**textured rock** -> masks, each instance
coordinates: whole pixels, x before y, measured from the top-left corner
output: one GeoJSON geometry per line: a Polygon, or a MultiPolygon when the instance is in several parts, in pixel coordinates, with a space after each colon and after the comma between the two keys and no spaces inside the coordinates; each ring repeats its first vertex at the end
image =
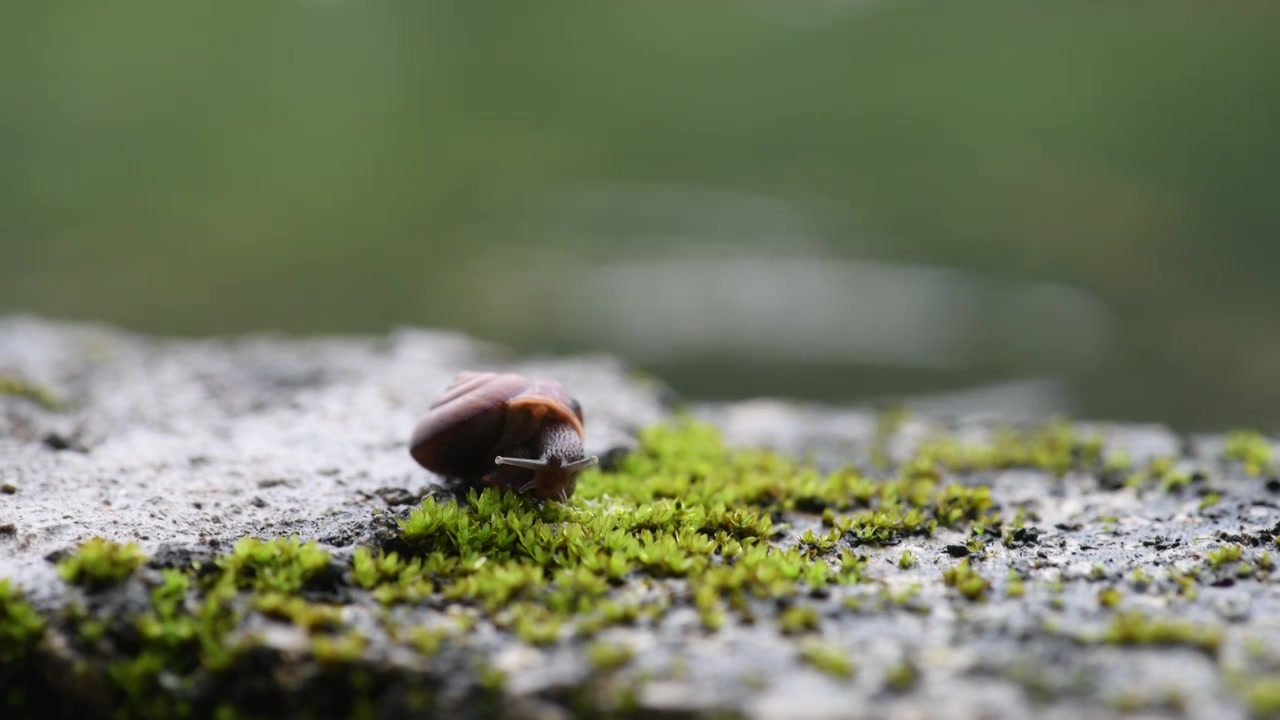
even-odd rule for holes
{"type": "Polygon", "coordinates": [[[459,370],[501,368],[564,380],[580,398],[588,417],[587,451],[606,457],[633,444],[635,429],[664,417],[660,388],[629,377],[615,361],[605,357],[558,360],[512,360],[495,348],[449,333],[401,330],[384,337],[300,339],[271,336],[189,340],[146,338],[95,325],[49,323],[23,317],[0,320],[0,371],[50,391],[66,408],[54,411],[23,397],[0,397],[0,481],[16,492],[0,497],[0,525],[14,528],[0,537],[0,577],[13,577],[38,587],[53,579],[45,555],[72,547],[92,536],[139,542],[150,553],[166,545],[224,547],[239,537],[299,535],[343,547],[370,530],[372,511],[412,502],[438,480],[413,462],[406,448],[414,423],[459,370]]]}
{"type": "MultiPolygon", "coordinates": [[[[857,668],[852,678],[832,677],[801,661],[797,642],[776,629],[784,603],[754,602],[755,623],[730,620],[718,633],[703,632],[693,606],[677,603],[653,625],[607,628],[598,637],[632,647],[630,702],[643,714],[686,716],[731,711],[752,718],[976,718],[1160,716],[1244,718],[1251,688],[1274,678],[1280,665],[1280,577],[1262,560],[1280,533],[1280,480],[1224,460],[1221,437],[1182,437],[1162,427],[1097,424],[1108,458],[1125,454],[1134,469],[1165,460],[1186,486],[1173,489],[1127,487],[1124,472],[1067,472],[1062,478],[1037,469],[988,467],[950,479],[961,486],[986,485],[1005,516],[1022,509],[1030,519],[1016,534],[975,537],[955,529],[896,539],[886,547],[840,539],[840,547],[868,555],[867,583],[823,591],[805,599],[819,613],[822,642],[845,651],[857,668]],[[1108,587],[1120,591],[1125,609],[1212,627],[1223,639],[1215,654],[1182,642],[1126,647],[1097,641],[1117,616],[1098,599],[1108,587]],[[969,602],[941,578],[965,556],[992,586],[982,602],[969,602]],[[1242,558],[1211,568],[1209,551],[1239,544],[1242,558]],[[1197,571],[1193,593],[1180,594],[1175,578],[1197,571]],[[907,549],[917,558],[908,568],[897,563],[907,549]],[[903,682],[903,668],[914,668],[919,680],[903,682]],[[1023,577],[1023,593],[1015,592],[1011,573],[1023,577]]],[[[92,536],[139,543],[158,565],[212,556],[246,536],[315,538],[342,563],[356,544],[376,543],[388,520],[403,517],[438,481],[410,460],[406,443],[414,422],[459,369],[501,368],[562,379],[579,396],[588,416],[588,450],[609,458],[633,446],[638,430],[675,412],[662,387],[637,379],[611,358],[517,359],[457,335],[403,329],[384,337],[160,340],[93,326],[11,318],[0,320],[0,372],[51,392],[64,406],[45,408],[36,393],[0,396],[0,578],[16,579],[36,608],[51,613],[77,594],[58,578],[52,561],[92,536]]],[[[481,622],[467,641],[508,679],[499,709],[477,700],[470,692],[470,657],[453,648],[428,661],[384,639],[385,613],[372,603],[350,602],[341,620],[373,640],[363,656],[378,688],[391,697],[429,680],[436,698],[460,715],[560,718],[581,710],[591,672],[581,643],[532,647],[481,622]]],[[[997,431],[992,419],[913,416],[894,423],[870,410],[756,401],[688,408],[720,429],[729,443],[811,458],[822,469],[904,462],[932,437],[982,443],[997,431]]],[[[284,659],[304,652],[310,640],[297,627],[253,622],[263,644],[284,659]]],[[[794,512],[776,517],[776,547],[795,547],[805,530],[825,530],[815,513],[794,512]]],[[[688,592],[683,580],[643,579],[615,590],[650,603],[688,592]]],[[[399,607],[390,615],[408,624],[424,624],[454,609],[399,607]]],[[[148,603],[140,587],[101,601],[135,609],[148,603]]],[[[290,683],[288,665],[268,682],[290,683]]],[[[322,692],[326,686],[302,685],[296,692],[322,692]]],[[[1257,714],[1276,706],[1253,700],[1257,714]]],[[[55,663],[67,648],[49,650],[55,663]]]]}

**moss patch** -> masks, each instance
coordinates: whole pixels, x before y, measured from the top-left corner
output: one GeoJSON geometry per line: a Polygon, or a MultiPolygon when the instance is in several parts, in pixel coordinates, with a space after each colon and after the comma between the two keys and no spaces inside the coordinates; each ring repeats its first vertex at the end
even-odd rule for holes
{"type": "Polygon", "coordinates": [[[6,579],[0,579],[0,665],[17,662],[25,657],[41,638],[45,629],[45,621],[23,597],[19,589],[6,579]]]}
{"type": "MultiPolygon", "coordinates": [[[[864,615],[930,611],[920,592],[953,606],[959,616],[986,610],[970,603],[1046,600],[1048,612],[1062,609],[1067,582],[1108,584],[1087,590],[1088,607],[1111,622],[1089,641],[1122,646],[1185,645],[1216,654],[1223,635],[1214,627],[1115,611],[1124,599],[1116,584],[1133,572],[1126,587],[1188,600],[1205,582],[1267,581],[1273,564],[1269,553],[1247,561],[1245,546],[1274,545],[1273,535],[1225,539],[1200,550],[1199,566],[1152,576],[1139,567],[1105,568],[1074,581],[1040,573],[1054,565],[1033,547],[1039,542],[1034,513],[1001,503],[985,480],[995,471],[1027,467],[1060,479],[1074,472],[1142,474],[1141,483],[1117,483],[1115,489],[1168,488],[1177,463],[1159,458],[1142,470],[1066,423],[995,431],[986,443],[933,438],[899,466],[880,461],[826,471],[764,450],[732,449],[707,425],[684,421],[646,429],[637,450],[609,471],[587,471],[571,503],[538,503],[490,488],[455,498],[432,497],[398,518],[397,533],[382,546],[354,548],[346,555],[298,538],[245,538],[213,560],[172,567],[150,566],[138,547],[93,539],[59,561],[58,570],[88,600],[58,616],[41,617],[6,584],[0,585],[0,641],[29,655],[48,626],[64,634],[79,665],[126,715],[171,715],[212,700],[285,710],[282,694],[305,699],[311,711],[358,714],[383,687],[372,652],[405,654],[425,689],[401,699],[421,711],[442,674],[480,700],[497,697],[509,680],[488,654],[496,636],[539,652],[573,648],[593,673],[612,681],[641,683],[631,649],[601,633],[620,625],[656,629],[677,610],[697,612],[693,633],[716,634],[738,625],[766,628],[795,650],[798,660],[840,679],[854,675],[849,649],[818,640],[836,624],[864,615]],[[1005,578],[1003,594],[994,594],[992,578],[1005,578]]],[[[898,693],[916,686],[920,669],[905,663],[885,680],[898,693]]],[[[1232,456],[1243,462],[1260,461],[1253,444],[1232,456]]]]}
{"type": "Polygon", "coordinates": [[[9,396],[27,399],[49,410],[56,410],[62,408],[62,403],[52,390],[11,374],[0,373],[0,396],[9,396]]]}
{"type": "Polygon", "coordinates": [[[131,576],[148,559],[136,543],[122,544],[95,537],[85,542],[74,553],[58,562],[58,570],[63,580],[93,590],[100,590],[118,585],[131,576]]]}
{"type": "Polygon", "coordinates": [[[804,662],[838,679],[848,679],[853,677],[855,673],[854,665],[845,652],[840,649],[814,640],[801,643],[799,650],[799,655],[804,662]]]}
{"type": "Polygon", "coordinates": [[[1269,441],[1259,432],[1248,430],[1231,432],[1224,440],[1223,453],[1224,459],[1242,464],[1247,474],[1255,476],[1266,474],[1274,474],[1276,471],[1273,460],[1273,450],[1269,441]]]}
{"type": "Polygon", "coordinates": [[[1217,653],[1222,641],[1222,633],[1218,627],[1184,621],[1151,617],[1135,612],[1118,614],[1107,629],[1097,638],[1098,642],[1109,644],[1137,646],[1190,646],[1211,654],[1217,653]]]}

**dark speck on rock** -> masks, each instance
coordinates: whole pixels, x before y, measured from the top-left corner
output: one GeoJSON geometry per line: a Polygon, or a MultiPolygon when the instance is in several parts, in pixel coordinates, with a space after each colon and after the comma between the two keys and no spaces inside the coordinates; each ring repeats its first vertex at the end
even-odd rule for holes
{"type": "Polygon", "coordinates": [[[267,489],[281,486],[296,487],[297,481],[286,478],[268,478],[256,482],[259,488],[267,489]]]}
{"type": "Polygon", "coordinates": [[[10,483],[5,483],[0,486],[0,493],[11,495],[17,493],[18,489],[16,486],[10,483]]]}
{"type": "Polygon", "coordinates": [[[1014,542],[1033,544],[1038,543],[1040,532],[1037,527],[1032,526],[1015,529],[1013,536],[1014,542]]]}
{"type": "Polygon", "coordinates": [[[958,545],[954,544],[945,546],[946,552],[953,557],[960,558],[967,557],[970,553],[969,548],[964,545],[958,545]]]}
{"type": "Polygon", "coordinates": [[[55,451],[70,451],[85,452],[87,449],[79,442],[65,435],[55,432],[51,432],[44,435],[42,442],[45,447],[55,451]]]}
{"type": "Polygon", "coordinates": [[[417,496],[405,488],[391,487],[385,487],[378,490],[374,493],[390,506],[395,506],[412,504],[417,500],[417,496]]]}
{"type": "Polygon", "coordinates": [[[261,508],[267,507],[268,504],[266,500],[258,496],[254,496],[249,503],[256,507],[261,508]]]}
{"type": "Polygon", "coordinates": [[[1280,477],[1271,477],[1266,481],[1265,486],[1268,491],[1274,493],[1280,493],[1280,477]]]}
{"type": "Polygon", "coordinates": [[[1163,536],[1159,535],[1153,538],[1142,541],[1143,546],[1151,547],[1158,551],[1162,551],[1178,545],[1181,541],[1175,540],[1171,541],[1163,536]]]}
{"type": "Polygon", "coordinates": [[[8,523],[0,525],[0,535],[16,535],[16,525],[12,523],[8,523]]]}

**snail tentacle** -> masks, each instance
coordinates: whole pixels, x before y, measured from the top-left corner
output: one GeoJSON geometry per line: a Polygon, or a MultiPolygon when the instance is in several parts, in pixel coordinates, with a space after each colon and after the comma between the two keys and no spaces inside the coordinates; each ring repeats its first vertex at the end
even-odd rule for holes
{"type": "Polygon", "coordinates": [[[535,471],[543,470],[548,467],[548,462],[544,459],[535,459],[508,457],[499,456],[495,458],[495,464],[512,466],[535,471]]]}

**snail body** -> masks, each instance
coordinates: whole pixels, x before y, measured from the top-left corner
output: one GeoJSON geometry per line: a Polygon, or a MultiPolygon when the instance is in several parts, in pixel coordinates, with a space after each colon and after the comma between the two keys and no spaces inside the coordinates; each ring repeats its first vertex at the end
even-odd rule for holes
{"type": "Polygon", "coordinates": [[[548,499],[567,501],[575,490],[578,473],[598,462],[597,457],[584,455],[585,425],[581,406],[558,381],[532,379],[513,373],[461,372],[414,427],[409,451],[416,462],[438,475],[479,485],[499,487],[548,499]]]}

